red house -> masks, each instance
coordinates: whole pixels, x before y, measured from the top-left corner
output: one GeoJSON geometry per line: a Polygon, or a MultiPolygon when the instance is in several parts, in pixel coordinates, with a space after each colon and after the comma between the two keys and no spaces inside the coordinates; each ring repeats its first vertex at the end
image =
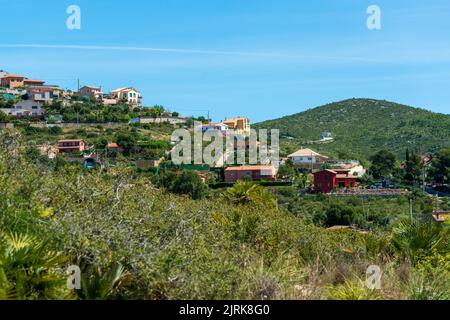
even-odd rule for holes
{"type": "Polygon", "coordinates": [[[256,165],[250,166],[228,167],[225,171],[225,182],[236,182],[242,179],[249,179],[253,181],[266,180],[272,180],[270,181],[276,180],[277,169],[273,166],[256,165]]]}
{"type": "Polygon", "coordinates": [[[324,193],[328,193],[332,192],[336,188],[353,188],[358,186],[357,177],[349,175],[350,170],[337,169],[333,170],[323,170],[313,173],[314,177],[314,191],[324,193]]]}

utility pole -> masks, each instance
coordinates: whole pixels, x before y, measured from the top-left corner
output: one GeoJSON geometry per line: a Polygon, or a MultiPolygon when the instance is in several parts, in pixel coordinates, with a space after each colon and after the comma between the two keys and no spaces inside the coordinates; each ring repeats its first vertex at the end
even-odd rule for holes
{"type": "Polygon", "coordinates": [[[81,79],[77,78],[77,92],[79,92],[80,88],[80,80],[81,79]]]}
{"type": "Polygon", "coordinates": [[[422,191],[425,192],[426,186],[426,177],[425,166],[423,166],[422,169],[422,191]]]}
{"type": "Polygon", "coordinates": [[[410,218],[411,223],[413,220],[413,200],[411,199],[409,199],[409,204],[410,218]]]}

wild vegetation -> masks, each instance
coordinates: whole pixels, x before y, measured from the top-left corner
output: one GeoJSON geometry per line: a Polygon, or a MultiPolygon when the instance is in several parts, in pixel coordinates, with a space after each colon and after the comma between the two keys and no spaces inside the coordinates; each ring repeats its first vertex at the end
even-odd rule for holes
{"type": "Polygon", "coordinates": [[[449,299],[450,276],[449,225],[437,225],[425,214],[430,203],[420,195],[415,198],[417,219],[411,220],[405,216],[406,208],[405,199],[393,200],[376,199],[362,203],[355,199],[342,200],[333,204],[318,196],[293,201],[289,195],[292,190],[277,189],[272,192],[248,182],[240,182],[230,189],[209,191],[194,201],[192,194],[180,195],[165,190],[173,185],[159,184],[146,175],[138,175],[129,167],[117,165],[106,174],[100,171],[88,171],[66,164],[54,165],[52,160],[41,162],[29,157],[21,132],[3,130],[0,134],[0,277],[0,299],[302,299],[449,299]],[[82,290],[68,290],[66,284],[66,271],[69,265],[78,265],[82,271],[82,290]],[[369,265],[379,265],[382,271],[381,290],[371,290],[365,286],[366,272],[369,265]],[[359,228],[329,229],[331,219],[348,219],[358,224],[359,228]],[[367,214],[371,217],[366,225],[355,218],[367,214]]]}

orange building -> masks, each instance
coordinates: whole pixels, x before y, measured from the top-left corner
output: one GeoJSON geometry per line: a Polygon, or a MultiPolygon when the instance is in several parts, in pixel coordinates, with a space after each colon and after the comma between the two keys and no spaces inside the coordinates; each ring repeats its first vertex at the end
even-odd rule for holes
{"type": "Polygon", "coordinates": [[[229,167],[225,170],[225,182],[236,182],[242,179],[249,179],[253,181],[268,180],[272,181],[276,180],[277,169],[273,166],[255,165],[249,165],[245,166],[229,167]]]}
{"type": "Polygon", "coordinates": [[[10,89],[12,89],[23,86],[28,86],[32,85],[37,86],[43,85],[46,81],[29,79],[19,75],[13,74],[8,74],[0,78],[0,84],[2,87],[6,87],[10,89]]]}

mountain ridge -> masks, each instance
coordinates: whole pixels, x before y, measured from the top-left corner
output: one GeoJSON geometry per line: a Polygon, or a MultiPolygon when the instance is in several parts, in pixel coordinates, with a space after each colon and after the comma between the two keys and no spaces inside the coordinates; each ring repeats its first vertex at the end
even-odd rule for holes
{"type": "Polygon", "coordinates": [[[450,147],[450,115],[431,111],[389,101],[365,98],[352,98],[311,108],[305,111],[275,119],[261,122],[254,125],[255,129],[280,129],[280,137],[281,155],[285,155],[301,147],[308,147],[335,157],[344,157],[367,158],[372,154],[381,149],[389,149],[402,159],[406,149],[416,149],[423,153],[433,153],[444,147],[450,147]],[[320,142],[321,132],[329,132],[335,138],[333,142],[324,144],[320,142]]]}

